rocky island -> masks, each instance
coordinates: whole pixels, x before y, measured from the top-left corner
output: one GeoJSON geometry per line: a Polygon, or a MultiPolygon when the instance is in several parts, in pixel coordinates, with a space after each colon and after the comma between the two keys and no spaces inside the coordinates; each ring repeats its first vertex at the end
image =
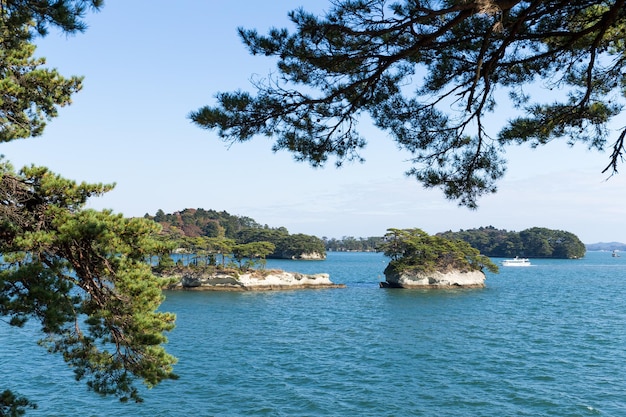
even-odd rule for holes
{"type": "Polygon", "coordinates": [[[281,290],[310,289],[337,288],[344,288],[346,284],[336,284],[331,281],[329,275],[325,273],[313,274],[304,274],[293,272],[287,272],[279,270],[252,270],[244,272],[233,270],[207,270],[184,268],[179,268],[160,274],[162,278],[166,278],[171,282],[164,288],[170,290],[203,291],[258,291],[281,290]]]}
{"type": "Polygon", "coordinates": [[[431,236],[419,229],[389,229],[380,248],[391,260],[384,272],[386,280],[380,283],[381,288],[435,288],[440,289],[461,287],[466,288],[484,288],[486,276],[483,271],[484,267],[493,272],[498,272],[498,267],[488,257],[481,255],[479,251],[462,240],[451,240],[438,236],[431,236]]]}

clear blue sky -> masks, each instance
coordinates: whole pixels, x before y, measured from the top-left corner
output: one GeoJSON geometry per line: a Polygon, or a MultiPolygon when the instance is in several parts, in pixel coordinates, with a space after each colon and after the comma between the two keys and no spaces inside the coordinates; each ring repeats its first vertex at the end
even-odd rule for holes
{"type": "MultiPolygon", "coordinates": [[[[382,131],[365,129],[369,144],[363,154],[367,161],[363,164],[349,164],[338,170],[331,164],[321,170],[294,161],[288,152],[271,153],[271,141],[263,137],[228,148],[215,134],[192,125],[187,113],[214,101],[216,91],[251,90],[250,77],[263,76],[274,70],[271,59],[250,56],[235,33],[238,26],[266,31],[268,27],[288,25],[287,12],[300,5],[316,13],[328,7],[327,0],[253,2],[192,0],[139,2],[109,0],[101,12],[88,17],[89,30],[72,38],[55,32],[38,44],[37,56],[46,56],[49,66],[58,68],[64,75],[85,75],[84,87],[71,106],[62,109],[59,117],[51,122],[42,137],[3,144],[1,152],[17,167],[30,163],[47,166],[66,177],[80,181],[118,183],[114,191],[89,203],[94,209],[108,208],[128,216],[153,215],[159,209],[169,212],[190,208],[214,209],[248,217],[272,227],[284,226],[291,232],[331,237],[383,235],[387,228],[419,227],[429,233],[486,226],[518,231],[535,226],[571,231],[587,244],[602,241],[626,241],[626,173],[607,180],[601,172],[608,162],[608,154],[587,151],[581,144],[571,149],[557,142],[536,150],[521,146],[508,149],[509,169],[496,194],[481,199],[477,211],[457,207],[456,203],[444,199],[440,190],[424,190],[416,181],[403,176],[409,155],[398,152],[392,140],[382,131]]],[[[499,105],[506,116],[506,102],[499,105]]]]}

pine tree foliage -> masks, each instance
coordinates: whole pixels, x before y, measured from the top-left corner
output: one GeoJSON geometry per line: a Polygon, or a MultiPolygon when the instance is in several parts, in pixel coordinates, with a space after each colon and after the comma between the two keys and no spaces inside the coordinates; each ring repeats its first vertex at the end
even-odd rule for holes
{"type": "Polygon", "coordinates": [[[36,404],[30,402],[27,398],[23,397],[19,397],[9,390],[4,390],[0,395],[0,417],[17,417],[22,416],[26,413],[26,408],[37,408],[36,404]]]}
{"type": "Polygon", "coordinates": [[[15,139],[32,137],[41,135],[48,120],[57,116],[58,108],[71,103],[71,96],[82,88],[82,77],[65,78],[53,69],[44,68],[45,58],[34,58],[35,45],[31,42],[36,35],[46,35],[50,27],[58,28],[68,34],[85,31],[86,27],[83,18],[89,10],[97,11],[103,4],[103,0],[0,0],[0,142],[7,142],[15,139]]]}
{"type": "Polygon", "coordinates": [[[25,168],[16,173],[7,162],[0,168],[0,250],[4,261],[0,270],[0,315],[7,317],[10,324],[20,326],[30,318],[38,319],[46,336],[41,342],[53,352],[60,353],[74,370],[77,379],[86,379],[89,387],[98,393],[119,395],[122,400],[141,400],[133,381],[140,378],[150,387],[165,379],[177,378],[171,369],[176,359],[166,353],[162,345],[167,341],[164,333],[174,327],[174,315],[156,311],[162,300],[161,283],[153,274],[146,260],[152,254],[160,251],[160,242],[155,238],[159,231],[158,224],[144,219],[128,219],[107,211],[87,210],[83,208],[87,198],[101,194],[111,189],[111,185],[75,183],[40,167],[25,168]]]}
{"type": "Polygon", "coordinates": [[[21,28],[34,24],[34,32],[30,32],[28,36],[41,35],[46,35],[50,27],[58,28],[68,34],[84,31],[87,27],[83,19],[89,11],[98,11],[104,4],[104,0],[0,0],[0,15],[4,27],[21,31],[21,28]]]}
{"type": "Polygon", "coordinates": [[[35,46],[27,40],[29,25],[12,31],[19,31],[17,37],[10,33],[12,28],[0,25],[0,142],[6,142],[16,139],[38,136],[42,134],[48,120],[57,116],[58,112],[58,107],[70,104],[70,98],[72,94],[80,90],[82,78],[78,77],[64,78],[56,70],[43,67],[46,59],[33,57],[35,46]]]}
{"type": "MultiPolygon", "coordinates": [[[[167,340],[165,334],[174,327],[174,315],[157,311],[163,299],[161,281],[154,276],[147,261],[151,255],[164,252],[163,245],[156,237],[160,227],[147,219],[127,219],[110,211],[97,211],[84,209],[87,199],[111,190],[113,185],[77,183],[50,172],[47,168],[32,166],[17,171],[6,161],[0,160],[0,305],[1,324],[21,326],[29,319],[39,320],[45,338],[40,341],[52,352],[59,353],[74,370],[77,379],[85,382],[96,393],[117,395],[122,400],[142,401],[135,383],[138,379],[150,387],[166,379],[176,379],[172,366],[176,361],[162,346],[167,340]]],[[[81,77],[64,78],[55,70],[44,68],[45,60],[33,57],[35,48],[32,42],[35,36],[44,35],[52,27],[69,34],[83,31],[86,27],[83,18],[86,12],[100,9],[102,0],[0,0],[0,142],[41,135],[47,121],[57,116],[58,107],[70,104],[72,95],[81,89],[81,77]]],[[[19,416],[36,404],[6,389],[0,396],[0,416],[19,416]]]]}
{"type": "MultiPolygon", "coordinates": [[[[276,74],[255,81],[256,95],[243,91],[217,93],[217,106],[206,106],[191,113],[190,118],[201,127],[215,129],[224,141],[246,141],[259,134],[275,138],[273,150],[289,150],[296,159],[320,166],[333,156],[338,166],[347,160],[362,160],[359,152],[368,142],[357,130],[357,121],[368,115],[377,127],[389,133],[399,147],[411,153],[413,166],[407,173],[427,187],[441,187],[447,197],[474,209],[481,194],[496,192],[496,184],[507,168],[503,153],[507,145],[525,143],[535,147],[560,138],[571,144],[580,142],[593,149],[604,150],[610,137],[609,122],[621,112],[626,92],[626,0],[523,1],[519,0],[336,0],[323,17],[298,9],[289,14],[296,31],[273,28],[264,36],[253,30],[239,29],[242,40],[252,54],[277,58],[276,74]],[[493,121],[498,105],[514,111],[514,116],[502,124],[493,121]]],[[[605,170],[615,174],[623,157],[626,128],[621,127],[605,170]]]]}

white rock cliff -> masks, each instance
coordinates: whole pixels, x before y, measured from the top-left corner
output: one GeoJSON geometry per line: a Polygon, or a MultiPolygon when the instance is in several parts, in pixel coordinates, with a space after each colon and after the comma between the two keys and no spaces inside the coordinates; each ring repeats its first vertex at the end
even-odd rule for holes
{"type": "Polygon", "coordinates": [[[467,272],[455,271],[444,273],[439,272],[423,273],[397,273],[393,272],[386,275],[386,282],[381,282],[381,287],[392,288],[450,288],[454,287],[475,288],[480,288],[484,287],[485,275],[482,271],[471,271],[467,272]]]}
{"type": "Polygon", "coordinates": [[[175,283],[167,286],[167,289],[174,290],[219,291],[251,291],[301,289],[316,288],[344,288],[344,284],[334,284],[330,279],[329,274],[324,273],[316,274],[305,274],[281,271],[268,271],[264,274],[254,273],[243,273],[239,275],[221,272],[213,273],[200,273],[191,271],[172,274],[167,277],[174,279],[175,283]]]}

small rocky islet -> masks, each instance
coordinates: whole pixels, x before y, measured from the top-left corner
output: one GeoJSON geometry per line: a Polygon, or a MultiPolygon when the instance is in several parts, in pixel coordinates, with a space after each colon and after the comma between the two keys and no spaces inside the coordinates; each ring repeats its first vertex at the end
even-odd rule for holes
{"type": "Polygon", "coordinates": [[[160,274],[163,277],[172,282],[164,287],[168,290],[199,291],[259,291],[282,290],[337,288],[345,288],[345,284],[333,284],[328,273],[306,274],[276,270],[254,270],[243,272],[224,270],[226,271],[206,271],[190,269],[179,269],[160,274]]]}

